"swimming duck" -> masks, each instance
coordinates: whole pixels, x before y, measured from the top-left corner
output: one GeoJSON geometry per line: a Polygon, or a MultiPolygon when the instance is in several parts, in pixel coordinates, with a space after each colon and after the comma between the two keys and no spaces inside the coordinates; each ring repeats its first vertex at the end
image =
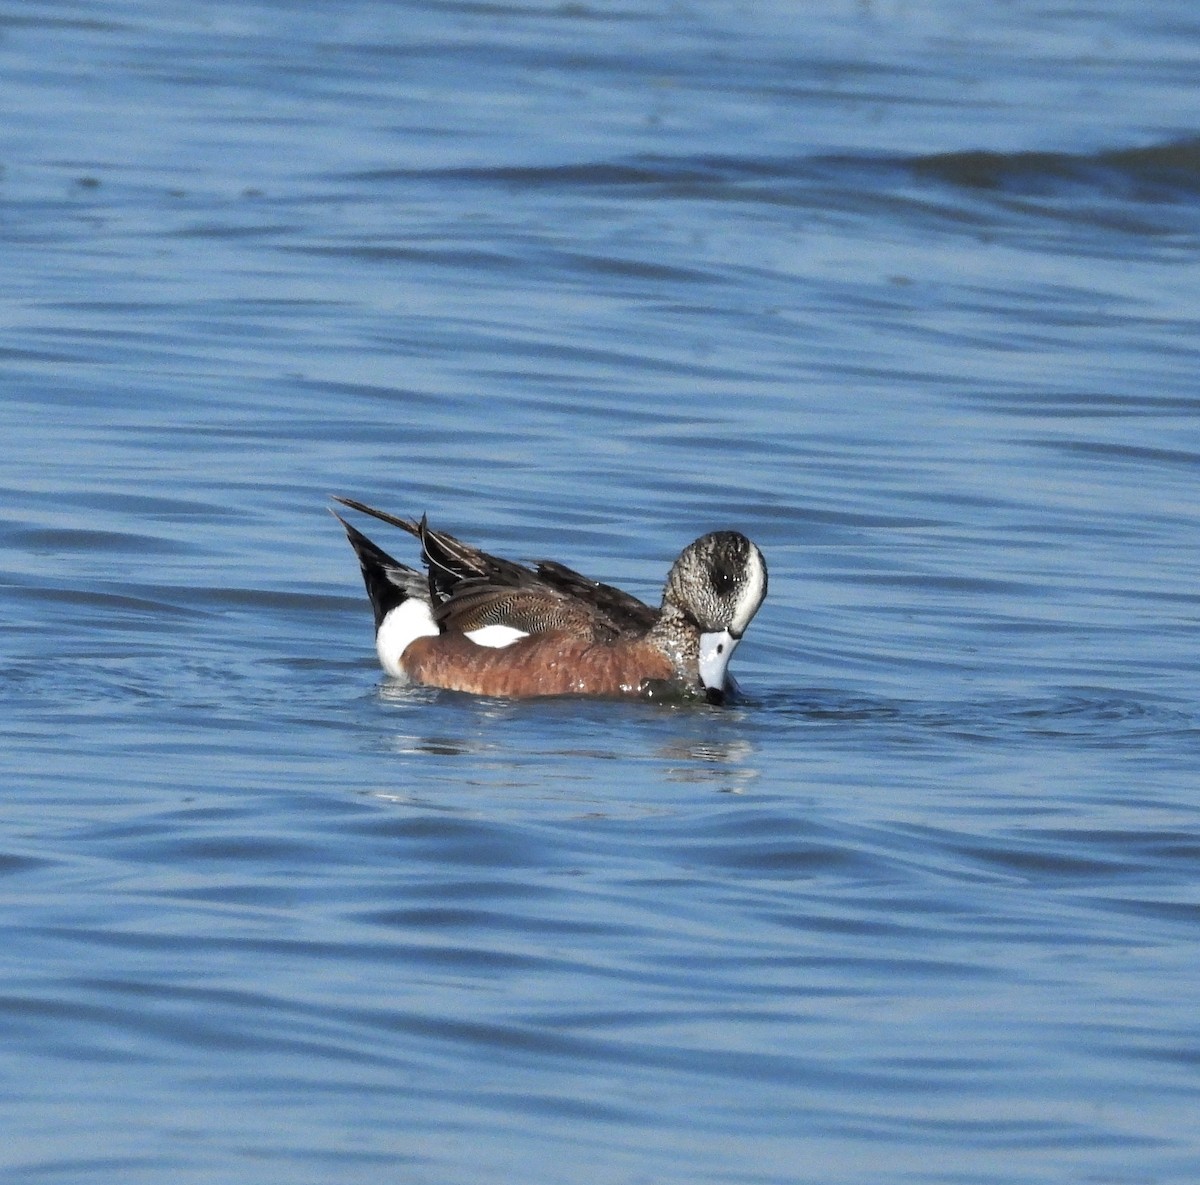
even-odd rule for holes
{"type": "Polygon", "coordinates": [[[377,654],[387,674],[412,683],[489,696],[518,697],[561,695],[705,697],[711,703],[723,703],[730,688],[728,661],[767,593],[767,568],[759,548],[739,531],[716,531],[686,546],[668,572],[661,605],[657,610],[617,588],[594,581],[557,562],[543,560],[530,567],[488,554],[426,524],[390,514],[351,498],[335,497],[337,503],[403,530],[420,541],[424,574],[396,560],[335,512],[357,556],[375,617],[377,654]]]}

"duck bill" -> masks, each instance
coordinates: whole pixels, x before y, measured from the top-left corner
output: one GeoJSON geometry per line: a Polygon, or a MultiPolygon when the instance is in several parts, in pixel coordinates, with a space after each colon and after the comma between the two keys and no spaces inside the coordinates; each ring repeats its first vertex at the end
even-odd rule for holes
{"type": "Polygon", "coordinates": [[[739,641],[729,630],[701,634],[699,644],[699,674],[706,691],[706,698],[712,703],[723,703],[727,686],[727,669],[730,658],[739,641]]]}

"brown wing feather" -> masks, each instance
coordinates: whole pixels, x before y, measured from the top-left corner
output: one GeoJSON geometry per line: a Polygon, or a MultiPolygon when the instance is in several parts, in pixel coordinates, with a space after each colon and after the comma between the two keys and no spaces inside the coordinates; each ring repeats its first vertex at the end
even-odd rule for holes
{"type": "Polygon", "coordinates": [[[517,563],[493,556],[446,533],[432,530],[423,517],[419,525],[419,537],[421,542],[423,558],[429,570],[431,585],[437,602],[455,595],[460,584],[482,582],[499,587],[528,587],[538,580],[532,571],[517,563]]]}
{"type": "Polygon", "coordinates": [[[537,565],[537,574],[551,587],[595,606],[596,611],[607,620],[615,631],[623,633],[628,631],[643,632],[651,628],[658,619],[660,613],[637,598],[613,586],[594,581],[563,565],[553,561],[540,561],[537,565]]]}
{"type": "Polygon", "coordinates": [[[450,629],[466,632],[490,625],[507,625],[531,634],[561,631],[592,641],[607,641],[616,636],[610,626],[586,605],[540,584],[522,588],[505,587],[488,583],[474,584],[463,583],[435,612],[436,619],[450,629]]]}

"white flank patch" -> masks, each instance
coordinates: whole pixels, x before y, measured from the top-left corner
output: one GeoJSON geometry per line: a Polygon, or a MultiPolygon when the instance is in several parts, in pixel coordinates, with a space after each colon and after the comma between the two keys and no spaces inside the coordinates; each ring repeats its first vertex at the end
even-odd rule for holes
{"type": "Polygon", "coordinates": [[[385,671],[395,678],[406,679],[407,675],[400,664],[401,657],[409,645],[419,637],[435,636],[440,632],[433,618],[431,607],[419,598],[410,597],[389,612],[380,625],[376,637],[376,648],[381,663],[385,671]]]}
{"type": "Polygon", "coordinates": [[[467,632],[463,635],[478,645],[491,648],[504,648],[523,638],[528,636],[528,633],[511,626],[494,624],[467,632]]]}

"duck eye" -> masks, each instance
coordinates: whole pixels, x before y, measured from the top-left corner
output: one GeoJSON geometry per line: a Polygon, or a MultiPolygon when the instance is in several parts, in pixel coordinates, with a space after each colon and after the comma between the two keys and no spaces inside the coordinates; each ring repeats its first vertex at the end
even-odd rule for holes
{"type": "Polygon", "coordinates": [[[726,596],[736,588],[737,580],[735,575],[725,568],[719,567],[714,569],[711,575],[712,587],[719,596],[726,596]]]}

